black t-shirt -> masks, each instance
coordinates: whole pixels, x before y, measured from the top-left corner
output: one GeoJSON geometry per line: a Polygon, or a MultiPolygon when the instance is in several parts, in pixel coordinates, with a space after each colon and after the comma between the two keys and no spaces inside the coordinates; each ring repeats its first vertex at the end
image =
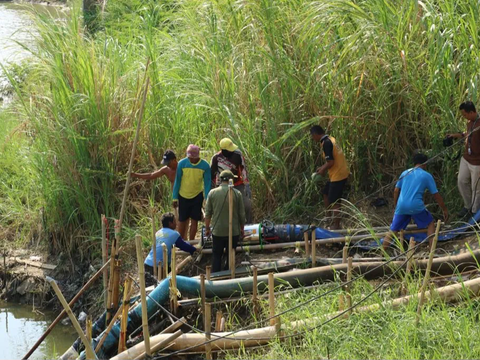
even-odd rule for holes
{"type": "Polygon", "coordinates": [[[321,140],[322,144],[322,146],[325,156],[326,161],[333,160],[334,160],[333,149],[333,144],[330,139],[326,136],[321,140]]]}

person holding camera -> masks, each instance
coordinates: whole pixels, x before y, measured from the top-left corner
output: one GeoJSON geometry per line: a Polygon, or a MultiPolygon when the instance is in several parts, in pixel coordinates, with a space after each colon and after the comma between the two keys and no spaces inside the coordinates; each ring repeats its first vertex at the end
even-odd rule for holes
{"type": "Polygon", "coordinates": [[[446,138],[465,139],[465,148],[460,163],[457,182],[458,188],[464,202],[464,206],[458,215],[461,218],[466,218],[480,210],[480,188],[479,184],[480,174],[480,130],[480,117],[476,110],[475,106],[472,101],[467,101],[460,104],[459,109],[462,115],[467,121],[467,131],[463,133],[448,134],[446,138]]]}

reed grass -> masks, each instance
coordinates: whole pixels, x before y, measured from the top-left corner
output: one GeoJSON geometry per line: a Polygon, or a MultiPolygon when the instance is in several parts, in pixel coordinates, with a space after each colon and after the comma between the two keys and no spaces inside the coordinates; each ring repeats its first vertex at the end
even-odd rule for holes
{"type": "MultiPolygon", "coordinates": [[[[148,73],[152,86],[147,100],[139,147],[135,159],[135,169],[152,170],[158,167],[164,150],[172,147],[181,158],[188,143],[196,143],[202,147],[202,156],[208,159],[218,150],[218,140],[225,136],[231,137],[244,153],[251,179],[256,217],[311,223],[321,213],[319,185],[311,183],[309,176],[320,162],[318,146],[309,143],[308,126],[319,123],[339,140],[351,165],[351,200],[359,199],[394,179],[406,168],[415,149],[429,149],[431,155],[441,150],[441,141],[445,133],[465,129],[457,110],[459,103],[468,99],[476,101],[479,75],[478,40],[478,5],[476,0],[455,1],[327,0],[245,0],[141,2],[113,0],[108,2],[105,14],[99,18],[95,34],[85,34],[78,8],[74,6],[68,19],[62,22],[41,14],[35,17],[38,35],[32,58],[28,88],[17,88],[20,108],[32,134],[37,182],[48,214],[47,225],[50,232],[58,234],[58,249],[71,251],[86,243],[87,234],[99,242],[100,214],[117,217],[134,133],[139,94],[147,60],[151,61],[148,73]]],[[[125,225],[132,227],[147,223],[141,220],[149,211],[147,203],[155,203],[162,211],[170,208],[169,186],[166,182],[133,182],[125,225]]],[[[458,209],[455,174],[457,164],[446,160],[430,165],[450,209],[458,209]]]]}

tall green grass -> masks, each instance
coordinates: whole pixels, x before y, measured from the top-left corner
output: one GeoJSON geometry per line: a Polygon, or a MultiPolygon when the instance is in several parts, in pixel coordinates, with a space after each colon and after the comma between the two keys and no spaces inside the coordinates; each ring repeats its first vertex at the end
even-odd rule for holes
{"type": "MultiPolygon", "coordinates": [[[[358,199],[398,176],[407,165],[414,149],[430,149],[431,155],[439,151],[444,133],[465,128],[457,110],[459,103],[468,99],[476,101],[479,75],[478,4],[475,0],[455,1],[326,0],[322,1],[292,0],[194,0],[129,2],[114,0],[109,2],[94,35],[85,34],[78,10],[73,9],[67,22],[59,22],[40,15],[36,20],[39,32],[28,91],[19,91],[23,113],[34,134],[36,176],[45,201],[49,230],[59,234],[59,247],[71,250],[86,242],[81,237],[71,240],[72,234],[98,234],[100,214],[117,217],[134,133],[139,93],[147,60],[151,61],[148,72],[152,84],[146,105],[140,143],[135,159],[135,168],[146,170],[158,166],[164,149],[173,147],[181,157],[189,142],[202,146],[202,156],[208,159],[218,148],[218,140],[229,135],[244,152],[250,174],[257,218],[268,216],[275,220],[309,222],[321,211],[319,189],[308,178],[319,162],[319,148],[309,142],[308,127],[319,122],[339,140],[351,164],[353,189],[351,200],[358,199]]],[[[129,200],[126,224],[134,227],[146,210],[147,201],[156,202],[161,209],[169,208],[168,185],[163,182],[149,183],[135,182],[129,200]]],[[[455,180],[456,163],[442,161],[431,166],[451,208],[458,207],[455,180]]]]}

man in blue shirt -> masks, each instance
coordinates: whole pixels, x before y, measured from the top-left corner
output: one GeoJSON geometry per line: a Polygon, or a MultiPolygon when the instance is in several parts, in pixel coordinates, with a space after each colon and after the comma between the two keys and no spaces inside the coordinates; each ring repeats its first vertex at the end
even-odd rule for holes
{"type": "Polygon", "coordinates": [[[410,222],[412,218],[420,229],[426,228],[430,247],[433,240],[431,236],[434,232],[434,220],[432,215],[426,208],[422,198],[426,189],[433,195],[435,200],[442,209],[445,221],[448,219],[448,211],[441,196],[438,192],[435,182],[432,175],[425,171],[426,163],[428,159],[426,155],[418,153],[413,157],[414,167],[403,172],[395,187],[394,194],[395,213],[390,228],[390,233],[384,238],[383,247],[385,249],[390,245],[392,234],[405,229],[410,222]]]}
{"type": "MultiPolygon", "coordinates": [[[[183,240],[179,233],[176,230],[176,220],[174,214],[169,212],[164,214],[161,219],[163,228],[157,231],[156,236],[156,250],[157,262],[156,267],[161,260],[163,264],[163,249],[162,245],[165,244],[167,248],[168,260],[169,268],[171,261],[171,250],[174,245],[183,251],[188,252],[192,255],[197,249],[193,246],[183,240]]],[[[153,266],[154,262],[153,255],[153,244],[152,248],[144,262],[144,267],[146,272],[153,275],[153,266]]]]}

